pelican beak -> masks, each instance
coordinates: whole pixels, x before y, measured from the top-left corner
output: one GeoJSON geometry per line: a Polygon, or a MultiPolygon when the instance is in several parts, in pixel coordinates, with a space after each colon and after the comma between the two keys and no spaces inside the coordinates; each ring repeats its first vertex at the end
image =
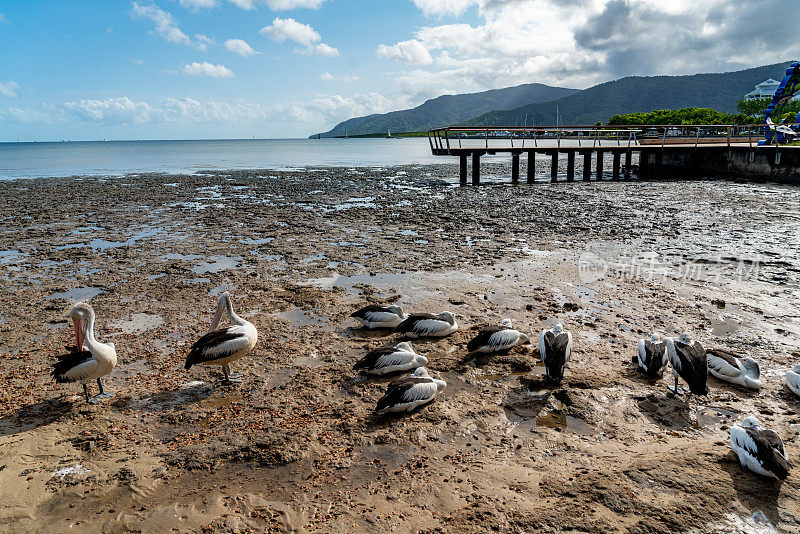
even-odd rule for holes
{"type": "Polygon", "coordinates": [[[76,345],[78,350],[81,351],[83,350],[84,330],[84,322],[82,318],[76,318],[74,321],[75,333],[76,345]]]}

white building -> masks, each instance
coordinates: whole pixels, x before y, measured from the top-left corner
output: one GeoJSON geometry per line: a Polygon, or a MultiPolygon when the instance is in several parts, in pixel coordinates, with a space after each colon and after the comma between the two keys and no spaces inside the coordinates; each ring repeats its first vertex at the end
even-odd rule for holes
{"type": "Polygon", "coordinates": [[[744,100],[750,100],[768,98],[772,98],[780,85],[780,82],[771,78],[762,82],[756,86],[755,90],[748,93],[744,96],[744,100]]]}
{"type": "MultiPolygon", "coordinates": [[[[756,86],[755,90],[748,93],[744,96],[744,100],[767,99],[771,99],[780,86],[780,82],[771,78],[762,82],[756,86]]],[[[792,100],[796,100],[800,99],[800,95],[793,97],[792,100]]]]}

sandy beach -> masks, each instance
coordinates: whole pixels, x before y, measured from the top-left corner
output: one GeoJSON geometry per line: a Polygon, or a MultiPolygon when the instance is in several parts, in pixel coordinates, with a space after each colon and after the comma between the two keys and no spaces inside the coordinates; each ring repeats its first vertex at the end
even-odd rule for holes
{"type": "MultiPolygon", "coordinates": [[[[782,482],[766,480],[741,468],[729,444],[728,429],[751,413],[783,436],[790,461],[798,459],[799,399],[783,385],[783,373],[800,361],[800,317],[796,309],[800,255],[797,250],[800,190],[782,186],[721,181],[454,186],[455,165],[372,168],[308,168],[295,171],[238,171],[177,175],[145,174],[119,178],[79,177],[12,181],[0,183],[0,356],[0,532],[611,532],[800,532],[800,470],[782,482]],[[398,340],[392,333],[363,331],[348,315],[366,303],[398,303],[406,310],[455,313],[462,328],[448,338],[413,343],[429,360],[429,370],[449,384],[433,403],[407,416],[377,416],[373,410],[391,378],[364,378],[351,368],[368,350],[398,340]],[[751,356],[761,363],[763,389],[752,393],[709,377],[708,397],[679,398],[666,391],[672,374],[654,382],[635,370],[636,342],[654,331],[675,336],[686,328],[707,348],[720,347],[751,356]],[[120,363],[105,382],[114,397],[87,405],[79,385],[55,384],[49,375],[51,362],[74,340],[66,315],[74,301],[88,298],[98,315],[97,338],[115,343],[120,363]],[[229,289],[238,312],[259,328],[255,352],[232,366],[245,377],[241,385],[224,385],[218,368],[182,368],[189,348],[208,328],[218,294],[229,289]],[[562,383],[545,380],[536,342],[493,357],[469,358],[465,346],[479,327],[507,318],[533,336],[558,321],[574,334],[574,354],[562,383]],[[771,531],[751,518],[757,512],[775,527],[771,531]]],[[[486,164],[485,174],[509,174],[508,168],[486,164]]]]}

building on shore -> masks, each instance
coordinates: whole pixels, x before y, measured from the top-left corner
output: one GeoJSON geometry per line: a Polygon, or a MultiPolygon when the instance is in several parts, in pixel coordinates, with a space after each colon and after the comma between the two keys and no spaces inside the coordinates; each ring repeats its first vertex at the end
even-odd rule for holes
{"type": "MultiPolygon", "coordinates": [[[[774,95],[780,85],[779,81],[770,78],[755,86],[756,89],[744,95],[744,100],[767,99],[771,99],[774,95]]],[[[793,97],[792,101],[800,99],[800,95],[793,97]]]]}

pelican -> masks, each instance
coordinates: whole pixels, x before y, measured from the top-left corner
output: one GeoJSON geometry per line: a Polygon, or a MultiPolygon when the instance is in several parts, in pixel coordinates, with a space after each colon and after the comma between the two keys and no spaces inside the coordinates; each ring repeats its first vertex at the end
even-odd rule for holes
{"type": "Polygon", "coordinates": [[[571,333],[563,330],[563,326],[559,323],[549,330],[546,329],[541,332],[539,346],[540,356],[546,367],[546,373],[549,378],[559,381],[563,378],[564,369],[571,357],[572,343],[572,338],[571,333]]]}
{"type": "Polygon", "coordinates": [[[209,332],[200,338],[192,347],[186,359],[185,369],[189,369],[195,364],[222,366],[226,381],[230,383],[236,383],[241,382],[241,375],[231,375],[229,364],[239,359],[250,353],[256,345],[257,339],[257,331],[253,324],[239,317],[234,311],[229,291],[225,291],[220,295],[209,332]],[[217,329],[222,316],[226,310],[233,325],[226,328],[217,329]]]}
{"type": "Polygon", "coordinates": [[[363,326],[369,329],[382,328],[394,328],[407,318],[401,307],[394,305],[387,306],[373,305],[369,305],[351,314],[351,316],[361,322],[363,326]]]}
{"type": "Polygon", "coordinates": [[[782,134],[786,136],[794,137],[799,135],[798,133],[787,126],[780,124],[775,124],[770,116],[766,120],[766,124],[770,129],[782,134]]]}
{"type": "Polygon", "coordinates": [[[720,349],[713,349],[706,352],[709,372],[718,379],[752,389],[760,389],[761,383],[759,379],[760,375],[760,371],[758,363],[754,360],[748,357],[740,358],[728,351],[720,349]]]}
{"type": "Polygon", "coordinates": [[[672,367],[675,378],[675,393],[680,394],[678,383],[679,375],[689,386],[690,392],[697,395],[708,395],[707,379],[708,367],[705,350],[699,342],[693,341],[687,332],[682,332],[677,340],[670,338],[665,339],[668,357],[672,367]]]}
{"type": "Polygon", "coordinates": [[[415,353],[409,342],[401,342],[394,346],[388,346],[379,348],[371,351],[354,365],[354,370],[361,370],[367,374],[380,375],[420,368],[428,363],[428,359],[424,356],[415,353]]]}
{"type": "Polygon", "coordinates": [[[104,344],[96,340],[94,333],[95,314],[93,308],[87,303],[79,303],[72,308],[69,313],[69,318],[73,321],[75,329],[76,345],[70,353],[58,357],[58,361],[53,364],[52,375],[57,383],[78,382],[82,384],[87,402],[95,402],[100,399],[111,397],[111,393],[105,393],[102,385],[101,378],[109,374],[117,364],[117,356],[114,343],[104,344]],[[96,379],[99,389],[99,394],[91,399],[89,395],[87,383],[96,379]]]}
{"type": "Polygon", "coordinates": [[[525,334],[513,329],[511,319],[506,318],[498,325],[481,328],[477,335],[467,344],[467,349],[469,353],[492,353],[504,351],[529,341],[529,337],[525,334]]]}
{"type": "Polygon", "coordinates": [[[378,401],[376,411],[384,413],[410,412],[419,407],[432,401],[439,391],[443,390],[447,385],[444,380],[432,378],[423,366],[410,375],[391,382],[388,386],[386,394],[378,401]]]}
{"type": "Polygon", "coordinates": [[[785,379],[787,385],[792,392],[799,396],[800,396],[800,363],[793,368],[793,369],[786,372],[785,379]]]}
{"type": "Polygon", "coordinates": [[[640,339],[638,343],[638,365],[646,374],[652,378],[661,378],[668,362],[668,358],[666,348],[666,343],[661,339],[659,335],[654,333],[649,340],[644,339],[640,339]]]}
{"type": "Polygon", "coordinates": [[[735,425],[730,429],[731,447],[737,455],[742,466],[747,468],[757,474],[782,480],[787,478],[791,467],[788,460],[781,437],[775,431],[760,428],[758,419],[754,416],[748,416],[740,425],[735,425]]]}
{"type": "Polygon", "coordinates": [[[450,335],[458,329],[458,325],[453,314],[446,311],[435,315],[426,313],[420,314],[411,314],[405,320],[395,327],[395,331],[413,339],[421,337],[442,337],[450,335]]]}

